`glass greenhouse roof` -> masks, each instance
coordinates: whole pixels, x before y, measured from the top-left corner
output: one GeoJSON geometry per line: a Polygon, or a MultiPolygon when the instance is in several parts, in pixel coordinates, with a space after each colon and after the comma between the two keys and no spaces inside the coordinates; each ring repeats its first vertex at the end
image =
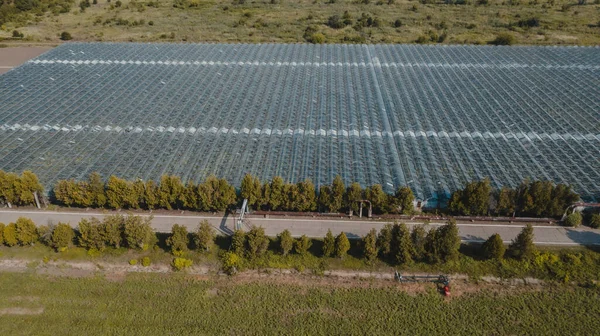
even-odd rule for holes
{"type": "Polygon", "coordinates": [[[47,187],[59,179],[82,179],[96,170],[106,178],[112,174],[129,179],[159,179],[162,174],[173,174],[197,182],[214,173],[238,186],[247,171],[265,180],[279,175],[292,183],[309,177],[318,185],[329,184],[337,174],[347,182],[356,181],[365,186],[379,183],[389,192],[407,184],[420,199],[442,199],[467,182],[489,176],[494,186],[517,186],[524,178],[549,180],[570,184],[586,199],[600,199],[600,47],[509,47],[475,46],[252,44],[164,44],[66,43],[0,76],[0,169],[11,171],[33,170],[47,187]]]}

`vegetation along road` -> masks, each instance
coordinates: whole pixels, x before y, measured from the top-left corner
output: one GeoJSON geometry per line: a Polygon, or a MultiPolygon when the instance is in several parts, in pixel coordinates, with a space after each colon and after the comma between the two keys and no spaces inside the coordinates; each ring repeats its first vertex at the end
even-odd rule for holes
{"type": "MultiPolygon", "coordinates": [[[[246,225],[263,226],[267,235],[274,236],[287,229],[295,236],[306,235],[310,237],[320,238],[326,235],[328,228],[336,235],[343,231],[351,239],[365,236],[373,228],[379,229],[387,223],[383,221],[367,221],[338,219],[270,218],[249,218],[246,225]]],[[[585,227],[575,229],[556,226],[550,226],[534,225],[535,243],[541,245],[558,245],[562,246],[579,245],[600,245],[600,233],[596,230],[585,227]]],[[[117,212],[66,212],[23,210],[0,210],[0,222],[8,223],[16,221],[18,217],[25,217],[30,218],[38,225],[62,222],[68,223],[75,228],[81,219],[95,217],[100,218],[117,212]]],[[[188,215],[175,215],[157,214],[153,216],[152,225],[157,232],[170,232],[174,223],[186,226],[189,231],[195,230],[201,220],[206,219],[222,234],[231,234],[235,227],[236,217],[232,216],[188,215]]],[[[460,236],[463,242],[482,242],[495,233],[499,233],[504,242],[508,243],[518,235],[524,225],[518,224],[494,224],[462,223],[458,222],[460,236]]],[[[409,228],[422,223],[408,222],[409,228]]],[[[433,222],[429,226],[438,226],[444,223],[433,222]]],[[[146,213],[141,216],[150,216],[146,213]]]]}

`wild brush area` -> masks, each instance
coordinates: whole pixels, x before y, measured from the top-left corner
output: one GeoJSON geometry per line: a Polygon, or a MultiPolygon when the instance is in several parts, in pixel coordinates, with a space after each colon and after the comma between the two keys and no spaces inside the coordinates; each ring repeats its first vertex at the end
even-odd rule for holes
{"type": "Polygon", "coordinates": [[[225,334],[244,335],[286,334],[345,335],[380,333],[393,335],[408,334],[493,334],[497,335],[518,334],[552,335],[567,334],[594,334],[600,326],[599,290],[566,287],[506,289],[502,291],[484,287],[479,290],[448,298],[442,296],[431,288],[423,291],[413,292],[402,290],[398,284],[378,285],[364,281],[358,286],[340,286],[333,282],[325,286],[306,279],[301,282],[275,282],[263,280],[239,280],[227,278],[201,278],[185,275],[138,274],[110,280],[100,277],[76,278],[0,273],[0,328],[6,334],[26,334],[47,335],[68,334],[105,335],[109,334],[152,335],[176,334],[213,335],[225,334]]]}
{"type": "Polygon", "coordinates": [[[20,41],[57,42],[61,40],[96,41],[182,42],[305,43],[377,43],[512,44],[545,45],[565,44],[570,45],[597,45],[600,41],[600,2],[596,0],[424,0],[417,1],[399,0],[266,0],[259,1],[169,0],[139,1],[133,0],[33,1],[17,0],[13,3],[27,3],[17,7],[10,1],[0,1],[0,23],[2,27],[0,37],[20,41]]]}

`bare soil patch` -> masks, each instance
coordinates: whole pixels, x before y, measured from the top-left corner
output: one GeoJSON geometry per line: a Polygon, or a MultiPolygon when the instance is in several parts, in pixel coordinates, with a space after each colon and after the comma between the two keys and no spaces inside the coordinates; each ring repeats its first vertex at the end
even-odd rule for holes
{"type": "Polygon", "coordinates": [[[40,55],[47,51],[53,49],[50,47],[15,47],[13,48],[0,48],[0,74],[8,71],[15,67],[24,63],[27,61],[40,55]]]}
{"type": "Polygon", "coordinates": [[[43,313],[44,312],[44,308],[43,307],[37,308],[29,308],[13,307],[9,307],[11,308],[6,308],[0,309],[0,316],[7,315],[39,315],[43,313]]]}

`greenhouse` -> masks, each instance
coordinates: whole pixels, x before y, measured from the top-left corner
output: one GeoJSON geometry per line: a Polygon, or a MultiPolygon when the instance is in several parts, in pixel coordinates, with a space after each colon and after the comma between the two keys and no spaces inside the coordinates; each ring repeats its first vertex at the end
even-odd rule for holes
{"type": "Polygon", "coordinates": [[[173,174],[198,183],[211,174],[223,177],[238,187],[245,172],[267,180],[277,175],[292,183],[309,177],[317,186],[330,183],[337,174],[347,183],[355,181],[364,186],[380,184],[390,193],[402,186],[409,185],[419,199],[435,204],[469,181],[489,177],[494,186],[516,186],[526,177],[570,184],[585,199],[600,200],[600,47],[510,47],[474,46],[252,44],[166,44],[70,43],[60,46],[0,76],[0,169],[17,172],[28,169],[34,171],[47,188],[60,179],[82,179],[94,171],[130,179],[159,179],[162,174],[173,174]]]}

